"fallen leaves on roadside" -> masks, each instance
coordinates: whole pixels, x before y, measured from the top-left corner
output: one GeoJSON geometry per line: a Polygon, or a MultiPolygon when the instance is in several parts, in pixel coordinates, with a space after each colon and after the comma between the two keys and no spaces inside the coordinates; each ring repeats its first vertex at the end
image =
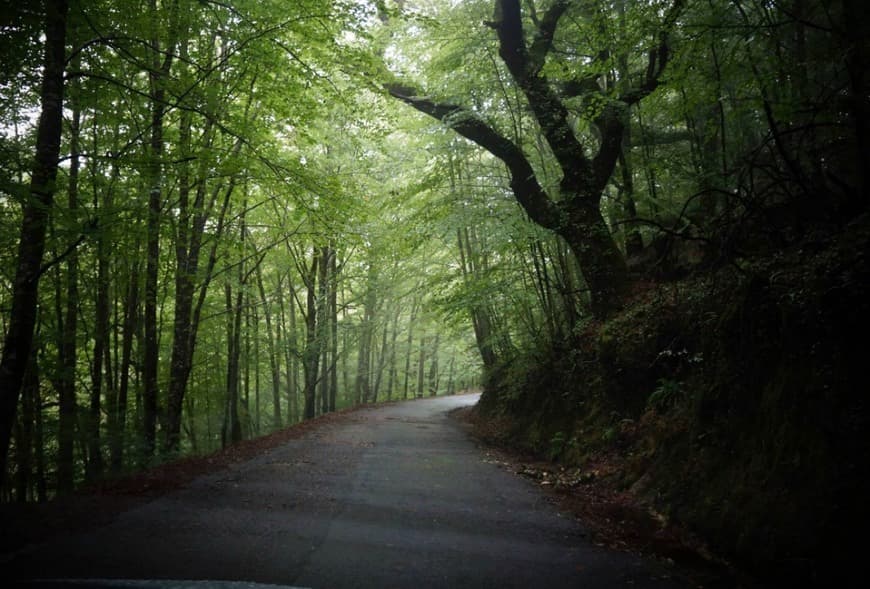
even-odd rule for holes
{"type": "Polygon", "coordinates": [[[572,468],[568,469],[564,468],[555,469],[526,464],[521,464],[518,469],[514,470],[515,473],[538,482],[541,486],[551,486],[557,489],[570,489],[584,484],[588,484],[594,481],[599,474],[597,470],[583,470],[579,468],[572,468]]]}
{"type": "Polygon", "coordinates": [[[513,446],[504,432],[510,429],[496,420],[484,420],[469,409],[455,412],[453,416],[468,427],[468,432],[480,442],[485,454],[484,462],[524,477],[540,486],[557,502],[560,508],[573,514],[588,528],[590,541],[595,545],[634,553],[655,554],[665,566],[676,568],[661,575],[660,579],[668,579],[674,576],[689,579],[697,586],[714,587],[742,586],[737,574],[725,560],[711,553],[705,543],[688,530],[671,521],[629,490],[622,490],[614,483],[625,466],[622,457],[612,452],[589,457],[582,467],[568,467],[541,460],[513,446]]]}

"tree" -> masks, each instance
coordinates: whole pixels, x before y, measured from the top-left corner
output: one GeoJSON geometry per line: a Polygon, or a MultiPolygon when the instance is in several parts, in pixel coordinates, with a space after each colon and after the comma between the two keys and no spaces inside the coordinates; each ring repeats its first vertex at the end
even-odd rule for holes
{"type": "MultiPolygon", "coordinates": [[[[482,147],[504,162],[510,175],[510,186],[517,200],[532,221],[563,236],[579,260],[589,289],[590,305],[594,315],[604,317],[621,306],[628,284],[628,275],[623,256],[616,246],[600,210],[602,195],[620,155],[628,109],[657,88],[670,56],[669,33],[683,5],[682,0],[676,0],[667,13],[648,53],[646,70],[637,84],[618,95],[599,86],[600,66],[583,68],[576,61],[558,64],[576,73],[575,77],[559,84],[551,78],[554,42],[561,21],[567,13],[591,19],[578,2],[555,0],[540,17],[531,2],[524,14],[519,0],[496,0],[494,19],[486,24],[497,32],[498,52],[512,79],[524,96],[561,172],[561,177],[554,197],[547,193],[521,144],[510,139],[467,107],[431,99],[401,82],[387,84],[390,94],[426,114],[442,121],[461,135],[482,147]],[[572,125],[567,101],[579,95],[585,100],[598,136],[598,147],[594,157],[578,137],[572,125]],[[526,29],[531,25],[531,42],[527,41],[526,29]]],[[[602,41],[592,48],[597,62],[610,60],[609,47],[602,41]]]]}
{"type": "Polygon", "coordinates": [[[44,270],[42,266],[48,220],[54,197],[60,150],[63,110],[66,31],[68,8],[67,0],[45,0],[45,43],[41,97],[41,110],[37,133],[36,153],[27,201],[24,205],[23,217],[20,234],[10,316],[0,360],[0,470],[4,475],[13,425],[24,378],[30,359],[34,327],[36,323],[39,280],[44,270]]]}

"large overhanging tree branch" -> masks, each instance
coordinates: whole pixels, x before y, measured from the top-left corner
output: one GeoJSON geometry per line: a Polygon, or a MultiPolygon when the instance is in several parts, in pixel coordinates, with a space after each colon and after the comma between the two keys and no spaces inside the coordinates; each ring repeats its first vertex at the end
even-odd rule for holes
{"type": "Polygon", "coordinates": [[[510,173],[510,185],[516,199],[532,221],[561,235],[578,258],[589,289],[591,310],[596,317],[603,317],[619,308],[627,281],[624,260],[612,239],[598,208],[598,202],[578,198],[556,201],[550,198],[538,181],[533,168],[520,148],[479,118],[475,113],[455,105],[435,102],[429,98],[420,96],[415,89],[399,84],[388,84],[387,88],[390,94],[422,112],[445,123],[461,135],[482,147],[503,161],[510,173]]]}
{"type": "Polygon", "coordinates": [[[594,187],[587,184],[593,179],[591,164],[582,145],[573,132],[568,120],[569,112],[542,73],[544,62],[552,46],[552,40],[560,18],[571,4],[563,0],[556,1],[541,19],[530,51],[525,44],[520,0],[497,0],[494,20],[488,24],[496,30],[499,41],[499,54],[517,84],[523,92],[563,173],[562,188],[563,197],[572,197],[594,191],[594,187]]]}
{"type": "Polygon", "coordinates": [[[386,86],[391,95],[403,101],[418,110],[449,125],[456,132],[485,149],[504,162],[509,171],[511,187],[517,200],[532,221],[550,230],[559,231],[561,214],[558,204],[552,201],[537,181],[534,170],[520,148],[484,122],[474,113],[456,105],[435,102],[428,98],[419,96],[413,88],[397,84],[386,86]]]}
{"type": "MultiPolygon", "coordinates": [[[[520,146],[509,140],[471,111],[458,105],[438,102],[409,86],[397,83],[386,85],[390,94],[425,114],[442,121],[461,135],[479,145],[503,161],[509,170],[514,195],[532,221],[561,235],[578,258],[589,289],[591,309],[596,316],[603,317],[620,307],[629,281],[624,260],[600,212],[601,197],[615,167],[621,148],[629,107],[657,88],[669,57],[668,35],[685,0],[675,0],[665,19],[655,48],[648,52],[648,66],[639,86],[615,98],[604,93],[594,76],[584,76],[576,88],[586,95],[594,95],[603,106],[593,121],[600,137],[597,152],[591,157],[573,130],[563,88],[551,82],[544,73],[544,65],[551,51],[560,20],[577,3],[572,0],[554,0],[540,16],[529,6],[531,21],[535,28],[529,44],[526,40],[520,0],[495,0],[494,19],[487,23],[497,34],[500,55],[518,88],[522,91],[562,173],[558,198],[553,198],[544,191],[520,146]]],[[[608,55],[608,48],[601,48],[600,55],[608,55]]]]}

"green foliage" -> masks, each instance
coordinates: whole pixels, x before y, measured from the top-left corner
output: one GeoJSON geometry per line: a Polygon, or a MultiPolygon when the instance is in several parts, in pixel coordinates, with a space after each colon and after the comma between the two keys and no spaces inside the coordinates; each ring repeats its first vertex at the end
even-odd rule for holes
{"type": "Polygon", "coordinates": [[[577,438],[561,430],[555,433],[550,439],[548,449],[546,453],[548,460],[555,461],[562,457],[574,452],[578,449],[578,442],[577,438]]]}
{"type": "Polygon", "coordinates": [[[647,401],[647,406],[652,409],[660,413],[664,413],[677,407],[684,403],[688,399],[688,395],[683,384],[679,381],[667,378],[660,378],[655,389],[650,395],[647,401]]]}
{"type": "Polygon", "coordinates": [[[562,431],[558,431],[549,439],[549,448],[547,453],[549,461],[556,460],[564,451],[567,441],[567,435],[562,431]]]}
{"type": "Polygon", "coordinates": [[[610,426],[603,429],[601,433],[601,441],[606,444],[610,444],[614,442],[618,437],[618,428],[615,426],[610,426]]]}

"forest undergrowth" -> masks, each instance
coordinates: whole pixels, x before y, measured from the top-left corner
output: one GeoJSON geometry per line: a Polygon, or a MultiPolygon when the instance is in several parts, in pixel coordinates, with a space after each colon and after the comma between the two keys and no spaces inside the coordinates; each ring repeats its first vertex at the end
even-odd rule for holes
{"type": "Polygon", "coordinates": [[[870,236],[870,219],[865,215],[839,230],[809,234],[789,246],[671,281],[656,280],[639,283],[627,309],[607,321],[586,324],[568,340],[534,352],[492,372],[472,421],[479,436],[491,443],[525,453],[526,461],[517,471],[555,489],[609,543],[646,551],[728,573],[726,585],[751,578],[776,586],[849,585],[860,565],[861,525],[867,519],[868,455],[865,356],[862,345],[870,315],[870,272],[865,246],[870,236]]]}

